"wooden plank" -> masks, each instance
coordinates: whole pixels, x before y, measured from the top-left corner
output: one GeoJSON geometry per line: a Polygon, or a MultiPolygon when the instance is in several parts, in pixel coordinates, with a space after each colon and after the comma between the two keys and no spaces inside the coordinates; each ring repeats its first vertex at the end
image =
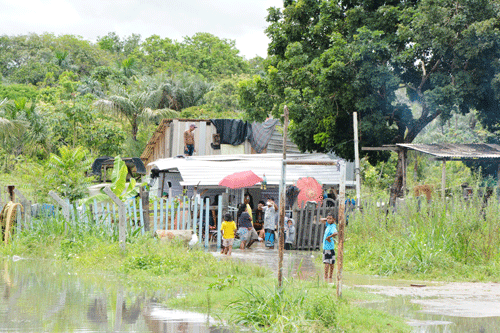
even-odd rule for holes
{"type": "Polygon", "coordinates": [[[118,207],[119,213],[119,241],[120,247],[122,251],[125,250],[126,236],[126,219],[125,206],[123,202],[113,193],[109,187],[104,187],[104,191],[118,207]]]}
{"type": "Polygon", "coordinates": [[[398,147],[396,146],[385,146],[383,147],[362,147],[361,150],[366,151],[398,151],[398,147]]]}
{"type": "MultiPolygon", "coordinates": [[[[145,231],[145,222],[143,206],[142,202],[142,198],[140,198],[139,203],[139,211],[141,227],[141,234],[144,235],[145,231]]],[[[149,215],[149,211],[148,209],[148,213],[149,215]]]]}
{"type": "MultiPolygon", "coordinates": [[[[159,211],[160,215],[159,219],[159,227],[161,230],[163,223],[163,200],[160,196],[159,203],[159,211]]],[[[167,229],[165,223],[165,230],[167,229]]]]}
{"type": "Polygon", "coordinates": [[[157,224],[157,211],[158,205],[158,201],[155,197],[154,201],[153,206],[154,213],[153,211],[154,219],[154,231],[155,233],[157,229],[158,231],[157,224]]]}
{"type": "Polygon", "coordinates": [[[170,191],[169,200],[170,207],[171,209],[170,213],[170,217],[171,225],[170,223],[171,230],[174,230],[175,214],[175,210],[174,199],[171,194],[171,192],[170,191]]]}
{"type": "Polygon", "coordinates": [[[300,226],[299,229],[297,233],[298,238],[297,239],[297,248],[298,250],[302,250],[303,248],[303,240],[304,230],[303,215],[303,211],[302,209],[298,209],[297,212],[298,218],[297,225],[300,226]]]}
{"type": "Polygon", "coordinates": [[[137,228],[139,225],[137,216],[137,212],[136,201],[137,200],[133,199],[133,204],[132,202],[133,208],[133,210],[135,225],[133,226],[137,228]]]}
{"type": "Polygon", "coordinates": [[[206,205],[205,214],[206,212],[205,221],[205,247],[208,248],[209,244],[209,223],[210,205],[209,198],[207,198],[205,207],[206,205]]]}
{"type": "Polygon", "coordinates": [[[180,203],[177,207],[177,212],[176,219],[174,219],[174,223],[173,225],[174,229],[175,229],[179,230],[182,225],[181,212],[181,206],[180,203]]]}
{"type": "Polygon", "coordinates": [[[187,197],[185,196],[183,196],[182,203],[183,203],[182,208],[182,230],[187,230],[186,227],[187,227],[186,222],[187,224],[186,217],[186,202],[188,202],[187,197]]]}
{"type": "Polygon", "coordinates": [[[221,234],[222,216],[222,195],[219,195],[218,205],[217,224],[217,247],[218,251],[220,249],[221,241],[221,234]]]}
{"type": "Polygon", "coordinates": [[[314,210],[307,210],[308,221],[309,225],[308,240],[308,250],[313,250],[312,246],[313,232],[313,225],[312,221],[313,215],[314,210]]]}
{"type": "Polygon", "coordinates": [[[200,245],[202,241],[203,217],[203,201],[201,198],[200,203],[199,211],[200,209],[199,224],[198,229],[200,245]]]}
{"type": "Polygon", "coordinates": [[[316,208],[316,214],[315,219],[316,223],[315,226],[314,239],[313,246],[313,250],[319,249],[319,236],[320,238],[319,231],[321,223],[320,221],[321,215],[321,205],[318,204],[316,208]]]}
{"type": "Polygon", "coordinates": [[[199,126],[199,130],[198,128],[199,133],[197,142],[195,142],[195,148],[197,151],[197,155],[202,156],[207,155],[206,150],[206,137],[207,127],[206,122],[200,122],[198,126],[199,126]]]}
{"type": "Polygon", "coordinates": [[[193,232],[195,235],[197,231],[198,209],[198,199],[195,195],[194,200],[194,206],[193,221],[192,219],[193,225],[193,232]]]}

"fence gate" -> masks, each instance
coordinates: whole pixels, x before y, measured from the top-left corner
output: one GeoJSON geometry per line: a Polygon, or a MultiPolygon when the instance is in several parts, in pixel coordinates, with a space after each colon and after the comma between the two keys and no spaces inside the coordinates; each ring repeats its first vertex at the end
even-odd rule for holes
{"type": "Polygon", "coordinates": [[[310,202],[300,209],[296,205],[294,208],[293,215],[296,225],[296,250],[316,250],[321,248],[325,226],[325,223],[320,221],[320,218],[326,217],[327,212],[333,211],[334,216],[338,216],[338,201],[326,198],[320,206],[310,202]]]}

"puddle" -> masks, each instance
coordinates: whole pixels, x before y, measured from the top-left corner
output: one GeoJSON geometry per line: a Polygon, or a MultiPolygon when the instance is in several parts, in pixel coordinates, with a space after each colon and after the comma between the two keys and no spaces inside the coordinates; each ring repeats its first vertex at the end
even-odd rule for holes
{"type": "MultiPolygon", "coordinates": [[[[450,283],[421,281],[394,280],[373,276],[367,276],[351,274],[344,272],[343,281],[345,288],[350,288],[381,295],[382,299],[378,301],[360,303],[360,306],[380,310],[406,319],[409,325],[413,327],[413,332],[429,333],[440,332],[478,332],[482,333],[493,332],[500,332],[500,283],[450,283]]],[[[284,260],[285,277],[313,278],[322,278],[322,269],[314,264],[315,257],[321,255],[320,252],[285,251],[284,260]]],[[[260,243],[253,245],[251,250],[233,250],[232,259],[268,266],[277,276],[278,249],[268,250],[260,243]]],[[[213,255],[224,260],[232,260],[213,251],[213,255]]]]}
{"type": "Polygon", "coordinates": [[[156,302],[167,297],[158,293],[138,294],[128,291],[119,285],[119,281],[111,277],[95,276],[79,276],[53,261],[15,260],[0,261],[0,332],[68,332],[72,331],[101,332],[166,332],[203,333],[230,332],[218,326],[215,320],[205,314],[169,309],[156,302]]]}

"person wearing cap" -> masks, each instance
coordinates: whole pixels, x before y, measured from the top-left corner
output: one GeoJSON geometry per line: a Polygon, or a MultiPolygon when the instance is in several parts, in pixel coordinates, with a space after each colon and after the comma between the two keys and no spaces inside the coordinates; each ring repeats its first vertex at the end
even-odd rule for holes
{"type": "Polygon", "coordinates": [[[184,132],[184,154],[187,156],[192,156],[195,151],[194,144],[194,131],[197,127],[194,123],[190,123],[189,129],[184,132]]]}

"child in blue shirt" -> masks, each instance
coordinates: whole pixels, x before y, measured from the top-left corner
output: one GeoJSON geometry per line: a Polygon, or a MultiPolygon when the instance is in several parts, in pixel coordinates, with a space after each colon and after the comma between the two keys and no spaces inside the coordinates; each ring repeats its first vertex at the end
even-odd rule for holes
{"type": "Polygon", "coordinates": [[[333,238],[338,234],[333,213],[328,213],[326,218],[322,218],[321,221],[326,221],[327,225],[324,233],[323,244],[323,262],[325,265],[324,276],[325,280],[332,279],[335,261],[334,241],[333,238]]]}

